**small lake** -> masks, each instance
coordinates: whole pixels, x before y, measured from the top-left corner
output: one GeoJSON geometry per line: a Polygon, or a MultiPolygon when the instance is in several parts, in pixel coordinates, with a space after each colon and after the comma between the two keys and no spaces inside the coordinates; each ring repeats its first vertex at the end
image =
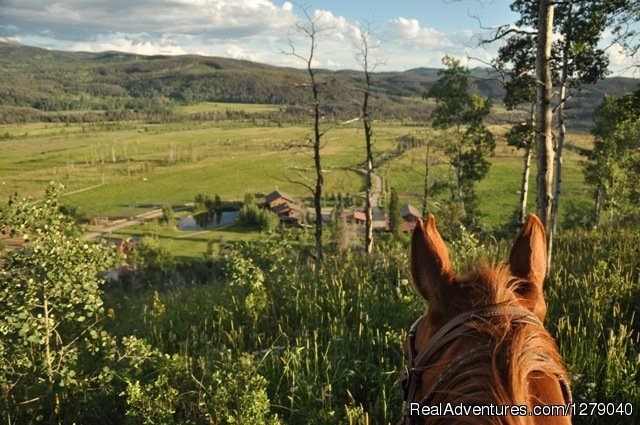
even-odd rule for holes
{"type": "Polygon", "coordinates": [[[239,211],[225,211],[218,215],[211,213],[205,212],[181,218],[178,223],[177,228],[182,231],[190,231],[214,229],[232,222],[236,219],[239,214],[239,211]]]}

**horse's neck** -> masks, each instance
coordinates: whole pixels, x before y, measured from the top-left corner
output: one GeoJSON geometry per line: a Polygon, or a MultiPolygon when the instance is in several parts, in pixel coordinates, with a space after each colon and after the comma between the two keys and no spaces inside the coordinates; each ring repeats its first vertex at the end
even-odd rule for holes
{"type": "MultiPolygon", "coordinates": [[[[534,406],[566,406],[564,399],[564,394],[557,377],[544,372],[534,372],[529,375],[528,380],[529,399],[528,403],[529,411],[533,411],[534,406]]],[[[571,416],[535,416],[533,423],[536,425],[554,425],[571,424],[571,416]]]]}
{"type": "MultiPolygon", "coordinates": [[[[516,370],[512,369],[508,372],[511,377],[511,387],[523,390],[507,394],[505,383],[501,381],[499,376],[493,376],[495,385],[500,385],[502,389],[492,393],[496,395],[501,394],[506,398],[494,399],[491,391],[483,393],[488,397],[480,404],[487,404],[492,403],[498,405],[508,404],[515,405],[527,405],[529,412],[533,412],[534,406],[566,406],[565,395],[557,375],[545,372],[516,370]]],[[[572,423],[571,416],[557,416],[560,412],[555,412],[556,416],[537,416],[489,418],[488,422],[479,421],[475,423],[489,423],[533,425],[563,425],[572,423]]],[[[449,364],[445,362],[438,362],[434,366],[424,383],[422,390],[425,391],[433,385],[439,376],[443,375],[449,364]]],[[[455,358],[454,354],[468,351],[473,339],[463,337],[448,349],[450,350],[444,353],[444,358],[455,358]]],[[[465,401],[465,392],[461,391],[452,400],[451,395],[457,392],[448,393],[446,401],[452,402],[465,401]]],[[[491,364],[481,365],[476,364],[474,369],[485,372],[491,369],[491,364]]],[[[435,397],[440,401],[440,397],[435,397]]]]}

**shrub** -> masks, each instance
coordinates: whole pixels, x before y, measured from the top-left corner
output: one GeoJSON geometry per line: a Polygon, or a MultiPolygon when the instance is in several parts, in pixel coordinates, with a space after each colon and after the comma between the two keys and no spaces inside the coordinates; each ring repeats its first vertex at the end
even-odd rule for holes
{"type": "Polygon", "coordinates": [[[7,256],[0,273],[0,385],[5,419],[10,423],[57,422],[81,413],[82,400],[92,399],[97,389],[108,382],[111,376],[108,367],[103,370],[104,360],[112,354],[111,338],[100,324],[106,317],[101,296],[101,280],[97,272],[108,269],[113,261],[113,255],[105,246],[84,241],[80,237],[80,231],[74,221],[60,212],[58,201],[59,187],[50,185],[42,202],[33,203],[13,198],[8,207],[0,213],[1,232],[25,238],[25,249],[11,251],[7,256]]]}
{"type": "Polygon", "coordinates": [[[134,274],[126,274],[120,279],[120,283],[127,289],[133,289],[137,285],[141,285],[156,286],[175,282],[179,276],[177,272],[178,263],[168,249],[161,244],[157,236],[146,236],[134,244],[132,251],[127,256],[127,262],[134,270],[134,274]]]}
{"type": "Polygon", "coordinates": [[[175,222],[173,210],[171,206],[169,205],[163,205],[162,208],[162,220],[167,226],[172,227],[174,226],[174,222],[175,222]]]}
{"type": "Polygon", "coordinates": [[[260,218],[260,210],[258,206],[254,203],[250,203],[248,204],[244,204],[240,211],[238,218],[240,223],[245,226],[252,227],[257,227],[259,224],[260,218]]]}
{"type": "Polygon", "coordinates": [[[260,213],[259,220],[259,228],[265,232],[270,233],[276,230],[280,224],[280,220],[278,216],[273,212],[266,209],[262,209],[260,213]]]}
{"type": "Polygon", "coordinates": [[[121,371],[125,386],[120,395],[126,398],[126,423],[143,425],[176,423],[181,424],[208,424],[213,423],[247,425],[254,424],[265,425],[278,424],[277,418],[270,413],[270,403],[266,390],[266,379],[258,373],[253,358],[247,355],[234,356],[228,353],[220,354],[217,359],[198,357],[192,358],[178,354],[170,355],[162,353],[143,340],[133,337],[123,338],[122,370],[121,371]]]}
{"type": "Polygon", "coordinates": [[[258,207],[255,202],[253,195],[249,194],[246,194],[243,206],[240,210],[238,218],[240,223],[245,226],[256,228],[269,233],[277,229],[280,222],[279,217],[274,213],[268,210],[258,207]]]}
{"type": "Polygon", "coordinates": [[[208,198],[205,195],[201,194],[197,194],[194,199],[194,211],[203,211],[207,209],[206,204],[208,198]]]}

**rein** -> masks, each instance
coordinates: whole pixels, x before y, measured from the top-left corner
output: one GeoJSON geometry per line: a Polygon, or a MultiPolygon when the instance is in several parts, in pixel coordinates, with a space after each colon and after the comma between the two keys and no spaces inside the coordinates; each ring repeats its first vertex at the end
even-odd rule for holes
{"type": "MultiPolygon", "coordinates": [[[[512,324],[529,324],[543,328],[542,322],[531,312],[521,308],[506,306],[489,306],[462,313],[454,317],[435,333],[427,342],[420,352],[416,352],[415,339],[418,325],[426,314],[417,319],[410,328],[408,336],[409,356],[409,366],[405,370],[402,382],[404,389],[403,416],[397,425],[405,424],[409,425],[418,423],[420,416],[410,416],[410,403],[414,403],[423,372],[428,369],[434,356],[444,347],[474,328],[468,324],[478,320],[505,316],[509,317],[512,324]]],[[[441,385],[450,377],[465,366],[474,363],[489,354],[489,345],[483,344],[460,354],[450,361],[448,365],[436,380],[427,393],[418,403],[420,408],[430,403],[441,385]]],[[[568,384],[562,377],[558,377],[565,399],[568,403],[572,403],[572,395],[568,384]]]]}

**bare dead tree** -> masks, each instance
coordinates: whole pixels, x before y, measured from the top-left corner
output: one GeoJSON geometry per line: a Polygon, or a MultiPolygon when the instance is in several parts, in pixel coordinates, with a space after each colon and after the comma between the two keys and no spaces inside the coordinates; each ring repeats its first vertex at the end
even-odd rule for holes
{"type": "Polygon", "coordinates": [[[360,28],[360,43],[357,47],[357,58],[363,70],[364,76],[364,84],[360,115],[363,125],[365,140],[366,157],[365,162],[365,214],[366,218],[365,225],[365,253],[370,254],[373,249],[373,210],[372,199],[373,173],[373,165],[372,142],[373,132],[371,118],[369,112],[369,104],[372,85],[371,74],[380,62],[377,62],[372,65],[370,59],[372,35],[370,24],[364,28],[360,28]]]}
{"type": "Polygon", "coordinates": [[[321,115],[319,89],[320,85],[314,67],[314,60],[317,48],[317,37],[320,32],[328,30],[327,28],[321,29],[317,27],[317,22],[304,7],[299,6],[305,17],[304,21],[294,23],[293,29],[300,35],[308,39],[310,48],[306,54],[299,53],[293,40],[289,36],[289,50],[282,53],[296,58],[304,62],[309,76],[309,82],[301,85],[311,91],[312,98],[313,136],[311,140],[315,173],[315,181],[314,186],[302,184],[311,191],[314,200],[315,222],[315,264],[317,273],[321,273],[323,261],[323,245],[322,241],[323,225],[321,209],[322,193],[324,182],[323,170],[321,164],[321,143],[324,132],[320,130],[321,115]]]}

